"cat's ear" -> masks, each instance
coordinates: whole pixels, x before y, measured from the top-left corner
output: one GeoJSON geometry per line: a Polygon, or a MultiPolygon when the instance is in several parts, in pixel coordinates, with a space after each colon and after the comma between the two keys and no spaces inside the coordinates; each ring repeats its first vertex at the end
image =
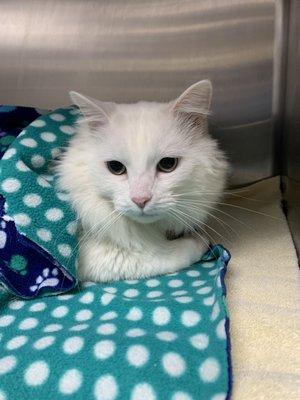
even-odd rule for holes
{"type": "Polygon", "coordinates": [[[72,90],[69,94],[71,99],[74,104],[78,106],[84,118],[84,121],[88,124],[91,129],[96,129],[103,125],[107,124],[111,115],[113,112],[115,107],[114,103],[106,102],[102,102],[98,100],[85,96],[72,90]]]}
{"type": "Polygon", "coordinates": [[[193,117],[197,119],[199,117],[204,117],[208,115],[210,111],[211,100],[212,96],[212,83],[208,80],[201,80],[191,86],[182,93],[176,100],[171,103],[172,112],[176,115],[189,118],[193,117]]]}

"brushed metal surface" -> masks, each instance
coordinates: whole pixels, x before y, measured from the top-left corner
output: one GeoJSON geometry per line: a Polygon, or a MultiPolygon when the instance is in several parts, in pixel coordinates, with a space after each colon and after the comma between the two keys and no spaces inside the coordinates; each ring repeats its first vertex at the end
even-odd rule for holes
{"type": "Polygon", "coordinates": [[[273,67],[277,54],[274,50],[276,11],[276,0],[176,0],[97,0],[0,0],[0,102],[35,106],[40,108],[57,107],[69,103],[67,92],[72,89],[101,99],[122,102],[133,102],[141,99],[163,101],[172,99],[190,84],[203,78],[210,78],[214,84],[213,117],[214,132],[233,162],[232,184],[240,185],[268,177],[278,173],[274,152],[274,132],[272,126],[273,67]]]}
{"type": "Polygon", "coordinates": [[[285,108],[284,132],[285,144],[285,163],[284,180],[286,189],[284,196],[287,202],[288,214],[288,219],[291,231],[300,255],[300,81],[299,77],[300,65],[300,2],[296,0],[292,0],[290,6],[289,36],[288,49],[287,74],[286,105],[285,108]]]}

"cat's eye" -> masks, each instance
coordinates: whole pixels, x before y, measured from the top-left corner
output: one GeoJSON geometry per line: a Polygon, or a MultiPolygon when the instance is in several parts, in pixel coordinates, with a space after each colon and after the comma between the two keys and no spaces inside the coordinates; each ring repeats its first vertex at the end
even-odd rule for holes
{"type": "Polygon", "coordinates": [[[157,169],[158,171],[167,173],[171,172],[175,170],[178,164],[178,158],[166,157],[164,158],[162,158],[157,165],[157,169]]]}
{"type": "Polygon", "coordinates": [[[125,173],[126,173],[126,168],[121,162],[114,160],[110,161],[109,160],[106,164],[109,171],[113,174],[117,175],[121,175],[125,173]]]}

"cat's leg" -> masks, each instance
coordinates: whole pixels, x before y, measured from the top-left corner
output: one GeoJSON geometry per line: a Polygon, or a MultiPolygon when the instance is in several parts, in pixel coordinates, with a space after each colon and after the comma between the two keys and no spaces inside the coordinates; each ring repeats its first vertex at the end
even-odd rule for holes
{"type": "Polygon", "coordinates": [[[155,246],[152,242],[148,252],[146,243],[143,251],[121,248],[115,243],[108,240],[99,242],[94,240],[88,240],[81,245],[80,250],[79,269],[78,271],[80,280],[101,281],[107,281],[123,279],[136,279],[174,272],[182,268],[186,267],[199,260],[207,248],[205,241],[198,237],[189,236],[170,241],[166,239],[158,241],[155,246]]]}

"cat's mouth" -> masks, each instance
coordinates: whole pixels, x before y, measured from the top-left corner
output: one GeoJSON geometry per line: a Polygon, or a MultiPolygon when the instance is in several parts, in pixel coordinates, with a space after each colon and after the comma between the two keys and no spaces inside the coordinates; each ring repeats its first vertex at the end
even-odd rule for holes
{"type": "Polygon", "coordinates": [[[167,230],[166,233],[166,238],[169,240],[175,240],[183,237],[185,233],[184,231],[180,232],[181,233],[176,233],[175,230],[167,230]]]}

